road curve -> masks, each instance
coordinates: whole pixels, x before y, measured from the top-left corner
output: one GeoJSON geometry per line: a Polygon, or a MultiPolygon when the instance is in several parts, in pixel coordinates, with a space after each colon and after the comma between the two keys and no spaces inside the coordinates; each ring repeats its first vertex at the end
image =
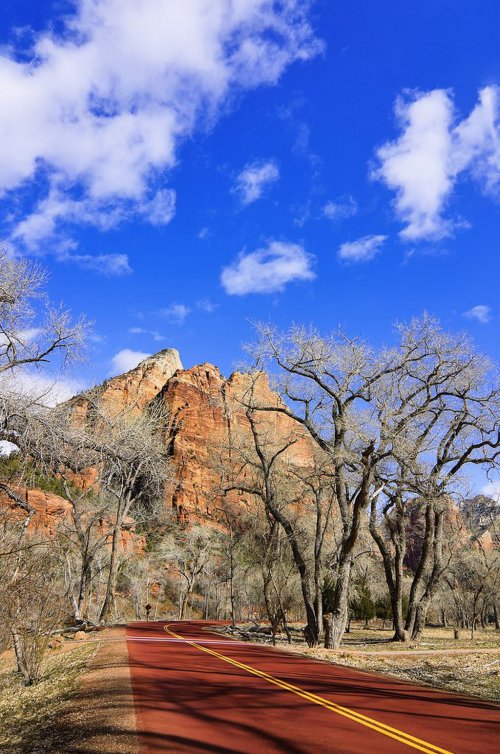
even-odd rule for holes
{"type": "Polygon", "coordinates": [[[127,640],[141,754],[362,754],[411,754],[417,750],[426,754],[497,754],[500,750],[500,707],[490,703],[288,654],[266,646],[244,643],[211,633],[209,621],[134,623],[127,627],[127,640]]]}

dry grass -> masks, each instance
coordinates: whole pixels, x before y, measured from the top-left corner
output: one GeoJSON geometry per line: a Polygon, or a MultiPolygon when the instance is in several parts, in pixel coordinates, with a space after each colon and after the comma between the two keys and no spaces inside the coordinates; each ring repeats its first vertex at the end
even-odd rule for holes
{"type": "MultiPolygon", "coordinates": [[[[340,650],[327,650],[323,648],[309,649],[300,635],[294,635],[294,643],[290,646],[281,635],[276,643],[280,649],[325,661],[398,678],[404,680],[432,686],[487,700],[500,701],[500,633],[492,628],[477,631],[472,641],[469,631],[461,631],[459,640],[455,640],[453,629],[426,627],[422,641],[418,645],[391,642],[393,631],[376,624],[367,628],[360,624],[353,624],[351,632],[345,635],[340,650]]],[[[300,624],[292,624],[296,629],[300,624]]],[[[266,637],[265,642],[269,643],[270,639],[266,637]]],[[[247,630],[251,623],[244,626],[247,630]]]]}
{"type": "Polygon", "coordinates": [[[490,628],[486,630],[477,630],[472,640],[470,630],[460,630],[459,639],[455,641],[453,628],[431,627],[426,627],[423,637],[418,645],[411,644],[407,645],[391,642],[393,631],[388,629],[383,629],[376,624],[367,628],[358,624],[353,626],[351,633],[345,634],[342,643],[343,648],[367,651],[395,652],[408,649],[418,651],[470,649],[500,649],[500,632],[490,628]]]}
{"type": "Polygon", "coordinates": [[[311,649],[295,645],[291,646],[280,643],[280,649],[302,654],[312,658],[344,665],[366,671],[392,676],[400,679],[446,689],[487,700],[500,701],[500,650],[493,650],[487,653],[479,653],[469,652],[449,655],[437,654],[413,655],[410,650],[407,654],[401,652],[392,656],[381,656],[376,653],[365,654],[331,650],[320,648],[311,649]]]}
{"type": "Polygon", "coordinates": [[[45,734],[54,718],[68,699],[72,697],[78,686],[79,678],[86,668],[98,645],[94,643],[86,645],[72,645],[69,650],[67,645],[56,651],[49,652],[43,664],[43,678],[39,683],[31,687],[24,687],[16,672],[12,656],[3,657],[0,662],[0,751],[10,754],[40,754],[48,749],[44,746],[45,734]]]}

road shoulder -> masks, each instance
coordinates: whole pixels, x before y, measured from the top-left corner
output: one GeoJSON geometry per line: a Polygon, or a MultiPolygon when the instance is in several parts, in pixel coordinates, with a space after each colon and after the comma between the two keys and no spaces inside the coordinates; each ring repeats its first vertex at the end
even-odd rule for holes
{"type": "Polygon", "coordinates": [[[99,646],[86,672],[82,677],[77,692],[60,713],[52,731],[51,754],[129,754],[139,754],[134,705],[130,676],[128,652],[124,626],[105,630],[99,634],[99,646]]]}

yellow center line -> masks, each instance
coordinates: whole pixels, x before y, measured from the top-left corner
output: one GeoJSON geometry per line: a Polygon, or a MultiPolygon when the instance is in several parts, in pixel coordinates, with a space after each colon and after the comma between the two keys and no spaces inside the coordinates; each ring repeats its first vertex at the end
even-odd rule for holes
{"type": "Polygon", "coordinates": [[[342,706],[287,682],[270,675],[251,666],[244,664],[179,635],[170,630],[169,626],[164,626],[165,631],[176,638],[182,638],[188,644],[199,650],[263,679],[268,682],[327,709],[407,745],[426,754],[453,754],[448,751],[366,716],[351,709],[342,706]]]}

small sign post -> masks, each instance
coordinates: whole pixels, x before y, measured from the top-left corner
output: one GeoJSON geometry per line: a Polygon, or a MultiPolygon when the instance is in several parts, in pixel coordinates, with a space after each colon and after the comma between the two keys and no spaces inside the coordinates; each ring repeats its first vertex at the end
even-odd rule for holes
{"type": "Polygon", "coordinates": [[[149,621],[149,617],[152,607],[148,602],[145,607],[146,613],[146,620],[149,621]]]}

